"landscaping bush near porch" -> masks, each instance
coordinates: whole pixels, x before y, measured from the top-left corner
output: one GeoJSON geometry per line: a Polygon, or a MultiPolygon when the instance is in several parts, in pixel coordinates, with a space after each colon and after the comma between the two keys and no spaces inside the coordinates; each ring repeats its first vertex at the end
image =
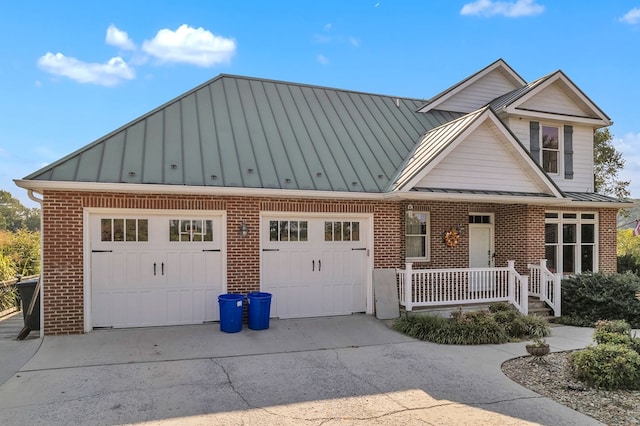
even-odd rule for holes
{"type": "Polygon", "coordinates": [[[533,316],[524,316],[507,304],[497,304],[491,306],[489,311],[472,311],[468,312],[456,311],[448,318],[426,314],[419,314],[398,318],[393,324],[394,329],[412,337],[436,343],[445,344],[471,345],[480,344],[498,344],[525,337],[545,337],[549,335],[550,331],[544,318],[533,316]]]}
{"type": "Polygon", "coordinates": [[[640,337],[632,336],[630,325],[624,321],[598,321],[596,325],[596,329],[594,333],[594,340],[599,344],[571,354],[569,358],[569,363],[573,376],[590,385],[607,390],[624,389],[634,390],[640,388],[640,337]]]}
{"type": "Polygon", "coordinates": [[[634,328],[640,328],[640,277],[631,273],[618,274],[596,273],[585,273],[577,275],[573,275],[562,281],[562,309],[563,317],[559,318],[557,322],[570,325],[593,327],[598,320],[625,320],[634,328]]]}

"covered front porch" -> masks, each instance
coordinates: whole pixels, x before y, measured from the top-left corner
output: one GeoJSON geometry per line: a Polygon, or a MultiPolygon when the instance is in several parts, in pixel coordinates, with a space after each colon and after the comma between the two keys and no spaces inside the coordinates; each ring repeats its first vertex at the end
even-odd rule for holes
{"type": "Polygon", "coordinates": [[[546,266],[547,261],[543,259],[536,263],[527,265],[529,275],[522,275],[515,269],[515,261],[509,260],[506,267],[427,269],[414,269],[412,263],[406,263],[405,268],[396,270],[400,305],[408,312],[415,309],[448,307],[503,302],[511,303],[519,312],[525,315],[529,314],[528,300],[529,296],[537,297],[548,305],[555,317],[561,316],[561,291],[560,286],[562,274],[553,274],[546,266]]]}

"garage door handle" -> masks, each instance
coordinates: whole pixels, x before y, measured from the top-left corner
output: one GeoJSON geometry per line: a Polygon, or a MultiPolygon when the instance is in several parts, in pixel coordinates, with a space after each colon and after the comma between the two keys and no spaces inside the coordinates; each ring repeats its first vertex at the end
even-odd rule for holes
{"type": "Polygon", "coordinates": [[[161,272],[163,276],[164,274],[164,264],[162,261],[161,266],[161,272]]]}
{"type": "Polygon", "coordinates": [[[319,265],[319,271],[321,271],[321,260],[318,261],[319,265]]]}
{"type": "Polygon", "coordinates": [[[312,260],[312,271],[315,271],[315,260],[312,260]]]}
{"type": "Polygon", "coordinates": [[[156,264],[154,261],[153,266],[153,273],[155,277],[156,274],[156,264]]]}

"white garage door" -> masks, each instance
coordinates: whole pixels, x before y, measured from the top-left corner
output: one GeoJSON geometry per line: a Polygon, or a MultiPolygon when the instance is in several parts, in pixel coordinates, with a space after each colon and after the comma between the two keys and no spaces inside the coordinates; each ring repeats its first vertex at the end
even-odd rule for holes
{"type": "Polygon", "coordinates": [[[366,311],[368,257],[370,248],[368,240],[369,218],[337,217],[317,218],[316,217],[290,216],[263,217],[261,229],[262,245],[262,290],[272,294],[271,317],[290,318],[339,315],[366,311]]]}
{"type": "Polygon", "coordinates": [[[191,324],[219,320],[217,297],[222,291],[223,276],[222,257],[222,216],[206,216],[174,215],[168,216],[113,214],[91,214],[90,219],[91,261],[91,318],[93,327],[128,327],[191,324]]]}

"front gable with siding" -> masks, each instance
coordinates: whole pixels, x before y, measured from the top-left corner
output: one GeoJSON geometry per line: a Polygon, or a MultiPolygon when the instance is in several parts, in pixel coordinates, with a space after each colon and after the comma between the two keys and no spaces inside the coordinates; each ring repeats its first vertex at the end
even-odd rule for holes
{"type": "Polygon", "coordinates": [[[215,297],[219,293],[273,292],[273,315],[281,318],[375,312],[372,270],[402,267],[408,260],[423,268],[473,267],[480,247],[480,261],[500,267],[512,259],[521,273],[544,257],[565,273],[587,270],[615,270],[615,216],[624,202],[593,193],[593,130],[611,122],[561,71],[528,83],[501,59],[427,101],[294,83],[225,75],[220,75],[15,183],[43,199],[43,331],[47,334],[82,333],[98,327],[123,327],[195,323],[219,320],[215,297]],[[562,128],[560,173],[545,172],[539,131],[546,126],[562,128]],[[442,233],[453,226],[461,231],[459,244],[451,248],[442,243],[442,233]],[[562,235],[561,229],[591,230],[571,241],[562,235]],[[473,241],[479,228],[485,230],[482,241],[473,241]]]}

